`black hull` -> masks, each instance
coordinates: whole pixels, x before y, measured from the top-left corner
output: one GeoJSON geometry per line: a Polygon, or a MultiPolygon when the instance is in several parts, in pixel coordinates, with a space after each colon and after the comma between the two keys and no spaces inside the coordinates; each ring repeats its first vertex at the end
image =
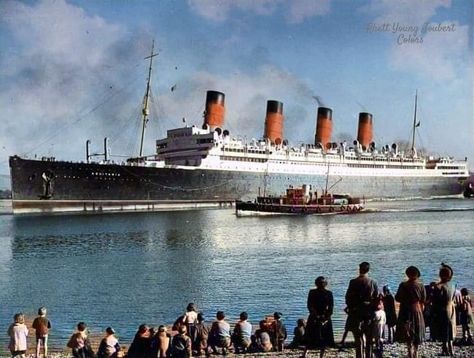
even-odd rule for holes
{"type": "MultiPolygon", "coordinates": [[[[163,210],[208,207],[219,207],[231,205],[237,200],[250,200],[266,189],[266,195],[279,195],[291,185],[298,186],[309,183],[320,192],[325,186],[326,176],[299,175],[288,173],[260,173],[240,171],[210,170],[195,168],[160,168],[112,164],[80,163],[57,161],[29,160],[15,156],[10,158],[10,163],[13,207],[14,213],[45,213],[71,211],[140,210],[163,210]]],[[[415,177],[345,176],[336,187],[337,191],[368,199],[397,198],[412,198],[457,195],[463,194],[463,177],[415,177]]],[[[329,178],[329,187],[340,178],[329,178]]]]}
{"type": "Polygon", "coordinates": [[[354,214],[362,212],[363,206],[358,204],[340,205],[295,205],[273,204],[254,202],[248,202],[236,201],[235,206],[237,216],[265,214],[290,215],[311,215],[334,214],[354,214]]]}

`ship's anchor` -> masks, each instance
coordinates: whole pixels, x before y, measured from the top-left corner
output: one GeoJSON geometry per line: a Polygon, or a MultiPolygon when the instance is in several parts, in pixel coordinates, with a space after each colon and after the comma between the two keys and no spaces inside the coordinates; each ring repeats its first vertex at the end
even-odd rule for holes
{"type": "Polygon", "coordinates": [[[46,200],[51,198],[53,194],[52,186],[54,177],[54,173],[48,170],[48,171],[42,173],[41,177],[43,181],[43,194],[39,196],[40,198],[41,199],[46,200]]]}

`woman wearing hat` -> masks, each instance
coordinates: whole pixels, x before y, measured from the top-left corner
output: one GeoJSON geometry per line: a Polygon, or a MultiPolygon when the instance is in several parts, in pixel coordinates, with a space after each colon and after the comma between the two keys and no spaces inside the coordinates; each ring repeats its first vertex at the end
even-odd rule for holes
{"type": "Polygon", "coordinates": [[[442,263],[439,273],[440,280],[434,287],[432,303],[433,303],[433,325],[436,332],[436,336],[442,343],[442,355],[453,356],[453,342],[456,335],[456,316],[454,299],[455,295],[455,287],[451,282],[453,275],[453,271],[451,267],[442,263]]]}
{"type": "Polygon", "coordinates": [[[307,302],[307,307],[309,311],[309,315],[305,335],[306,347],[302,357],[306,356],[308,348],[320,348],[320,357],[323,357],[326,347],[332,347],[335,345],[331,317],[333,313],[334,303],[332,292],[326,289],[328,283],[324,276],[320,276],[316,278],[315,283],[316,288],[311,289],[309,292],[307,302]]]}
{"type": "Polygon", "coordinates": [[[425,324],[423,315],[424,305],[426,301],[426,293],[424,285],[419,279],[421,275],[419,269],[414,266],[411,266],[406,269],[405,273],[408,279],[400,284],[397,292],[395,298],[400,304],[397,328],[397,335],[400,341],[407,343],[408,353],[408,358],[413,358],[417,357],[418,345],[425,341],[425,324]]]}

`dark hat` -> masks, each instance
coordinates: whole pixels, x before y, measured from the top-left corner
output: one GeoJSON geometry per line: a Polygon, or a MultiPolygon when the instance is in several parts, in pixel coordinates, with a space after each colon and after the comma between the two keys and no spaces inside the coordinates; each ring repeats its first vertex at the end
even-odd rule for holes
{"type": "Polygon", "coordinates": [[[415,277],[419,278],[421,275],[421,274],[418,268],[414,266],[409,266],[406,270],[405,272],[408,277],[415,277]]]}
{"type": "Polygon", "coordinates": [[[274,319],[278,319],[277,320],[281,318],[282,317],[282,313],[280,312],[274,312],[274,319]]]}
{"type": "Polygon", "coordinates": [[[441,266],[439,274],[440,277],[446,277],[449,281],[452,278],[454,273],[452,268],[448,265],[444,263],[441,263],[441,266]]]}
{"type": "Polygon", "coordinates": [[[111,334],[115,334],[115,330],[111,327],[109,327],[111,326],[107,327],[105,331],[107,332],[105,333],[111,334]]]}

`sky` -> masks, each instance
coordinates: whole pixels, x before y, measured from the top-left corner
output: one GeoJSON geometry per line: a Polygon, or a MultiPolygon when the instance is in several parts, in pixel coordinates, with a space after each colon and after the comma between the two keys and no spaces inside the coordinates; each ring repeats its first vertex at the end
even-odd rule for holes
{"type": "Polygon", "coordinates": [[[473,40],[474,0],[318,0],[189,0],[185,1],[67,0],[14,1],[0,0],[0,176],[8,174],[8,155],[49,156],[67,160],[85,160],[85,140],[91,139],[93,152],[100,153],[104,136],[109,138],[111,154],[117,159],[138,154],[141,105],[146,85],[149,53],[154,39],[156,53],[152,76],[152,104],[145,142],[145,153],[153,154],[155,140],[166,136],[166,130],[187,124],[201,126],[206,90],[225,92],[226,110],[225,126],[234,136],[249,139],[262,137],[267,99],[284,102],[284,135],[292,144],[313,143],[318,102],[333,109],[333,139],[356,138],[358,113],[366,111],[373,114],[375,142],[379,145],[411,140],[415,91],[418,91],[418,117],[420,124],[416,137],[417,146],[425,148],[434,155],[447,155],[462,159],[468,157],[474,167],[473,40]]]}

